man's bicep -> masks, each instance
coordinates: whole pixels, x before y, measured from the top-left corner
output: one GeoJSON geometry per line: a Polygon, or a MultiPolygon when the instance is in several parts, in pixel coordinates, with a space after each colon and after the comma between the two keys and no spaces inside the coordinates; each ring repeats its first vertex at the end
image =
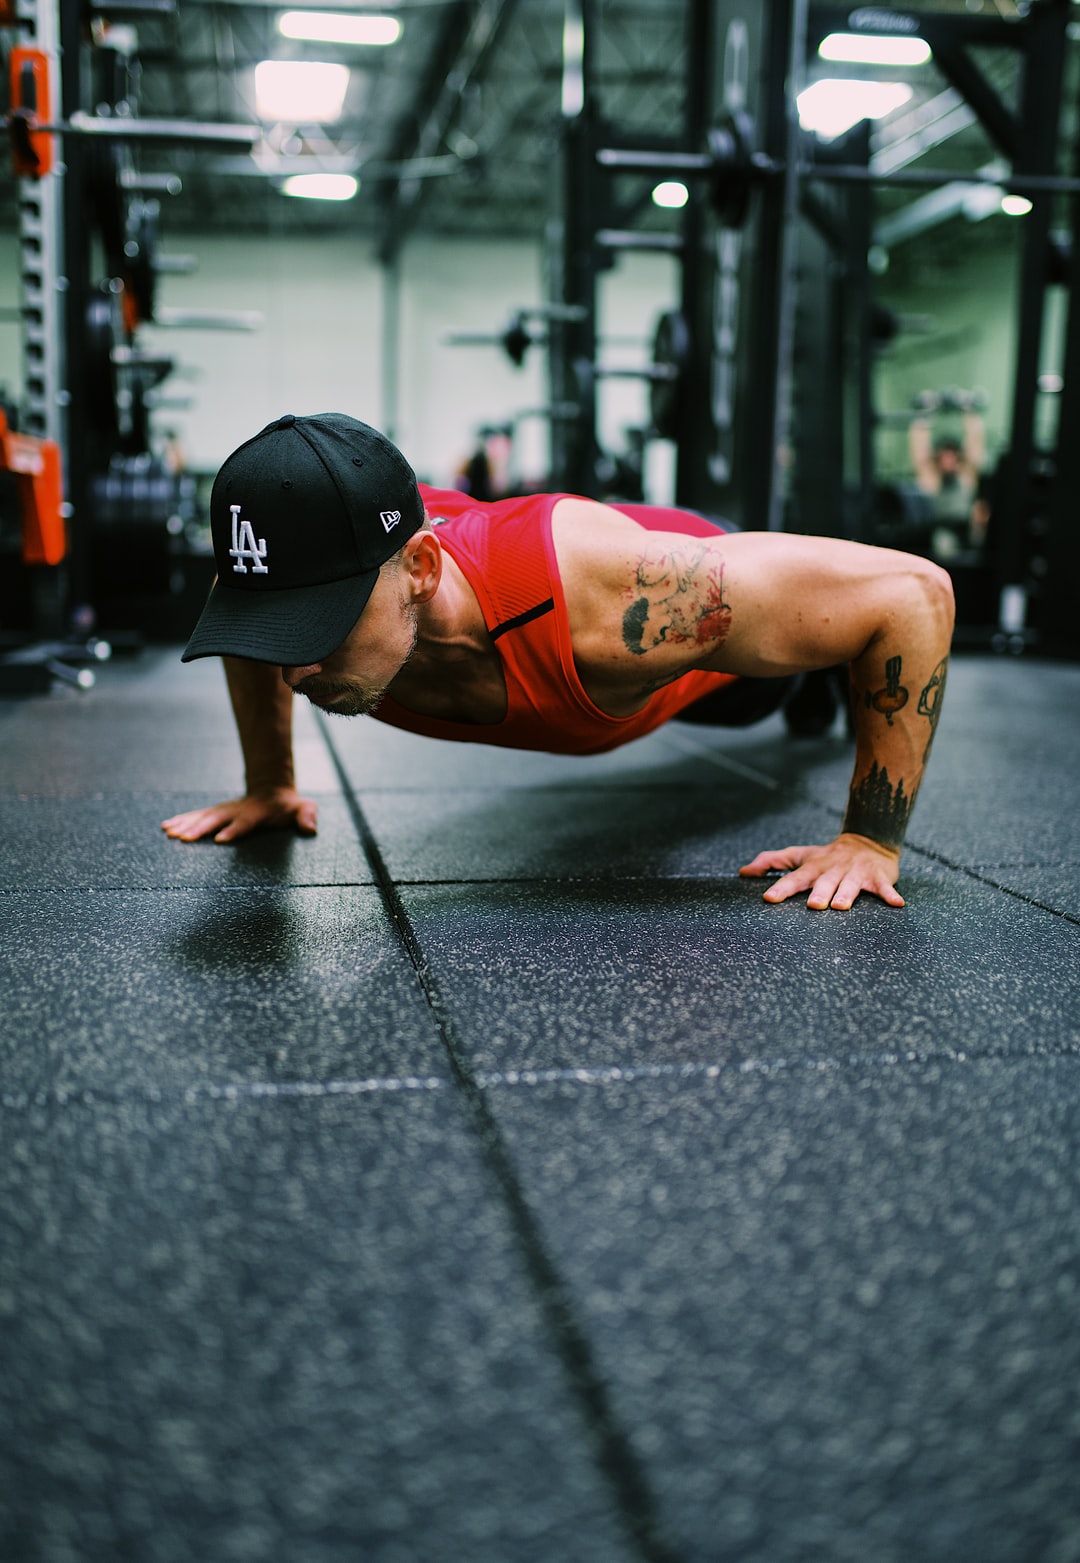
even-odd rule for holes
{"type": "Polygon", "coordinates": [[[841,540],[762,532],[730,535],[723,541],[725,598],[731,620],[727,637],[701,665],[710,669],[759,677],[777,676],[852,660],[861,653],[886,616],[890,576],[903,572],[904,555],[841,540]]]}

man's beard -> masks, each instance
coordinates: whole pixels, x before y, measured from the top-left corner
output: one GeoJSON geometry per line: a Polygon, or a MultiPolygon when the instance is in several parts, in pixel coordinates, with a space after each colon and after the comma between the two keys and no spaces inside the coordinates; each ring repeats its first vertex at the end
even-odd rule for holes
{"type": "Polygon", "coordinates": [[[297,692],[304,695],[311,704],[328,714],[348,717],[370,714],[377,709],[385,694],[385,688],[371,691],[355,680],[320,681],[312,687],[297,686],[297,692]]]}
{"type": "Polygon", "coordinates": [[[374,688],[356,677],[326,678],[315,675],[296,685],[296,692],[302,694],[314,705],[328,714],[348,717],[372,714],[380,704],[390,685],[414,654],[418,641],[418,628],[414,610],[410,615],[412,636],[410,645],[396,673],[384,685],[374,688]]]}

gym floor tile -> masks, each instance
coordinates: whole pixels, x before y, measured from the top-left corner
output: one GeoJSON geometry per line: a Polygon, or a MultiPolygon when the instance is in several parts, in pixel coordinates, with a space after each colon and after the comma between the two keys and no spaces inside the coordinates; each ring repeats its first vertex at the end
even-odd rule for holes
{"type": "Polygon", "coordinates": [[[419,791],[427,800],[455,789],[531,787],[636,787],[663,784],[665,772],[683,758],[663,730],[643,738],[626,749],[592,756],[565,756],[537,751],[520,751],[482,744],[435,741],[382,724],[377,719],[337,720],[316,718],[338,753],[353,788],[363,792],[385,787],[404,792],[419,791]]]}
{"type": "Polygon", "coordinates": [[[982,864],[957,870],[945,865],[940,858],[923,854],[916,849],[905,855],[905,867],[920,874],[950,882],[958,871],[973,881],[1007,896],[1018,909],[1028,904],[1036,913],[1050,911],[1075,927],[1080,925],[1080,859],[1049,864],[1023,863],[982,864]]]}
{"type": "Polygon", "coordinates": [[[0,798],[0,835],[6,844],[0,867],[0,891],[206,888],[371,883],[372,874],[340,794],[319,797],[319,834],[302,838],[291,830],[266,832],[225,847],[207,840],[193,845],[168,838],[160,828],[162,818],[221,800],[215,794],[186,792],[127,796],[114,791],[96,798],[67,798],[62,801],[63,832],[57,830],[57,800],[49,798],[0,798]]]}
{"type": "Polygon", "coordinates": [[[1062,802],[1070,798],[1076,782],[1053,772],[1040,776],[1036,764],[1015,775],[971,758],[971,774],[952,779],[944,767],[935,778],[933,800],[919,798],[909,832],[909,843],[955,863],[977,868],[984,864],[1054,864],[1076,860],[1080,854],[1075,808],[1062,802]]]}
{"type": "MultiPolygon", "coordinates": [[[[948,694],[926,781],[920,792],[908,834],[909,843],[965,865],[1020,863],[1052,865],[1079,859],[1076,809],[1071,804],[1080,770],[1080,664],[1004,662],[992,657],[956,658],[950,671],[948,694]]],[[[846,788],[842,755],[808,771],[803,783],[807,795],[825,806],[841,804],[846,788]]],[[[760,750],[754,758],[761,769],[770,770],[770,756],[760,750]]],[[[799,745],[790,745],[791,755],[781,757],[785,767],[797,760],[799,745]]],[[[794,772],[787,770],[784,779],[794,781],[794,772]]]]}
{"type": "MultiPolygon", "coordinates": [[[[1075,809],[1069,805],[1080,769],[1080,665],[1007,661],[994,657],[956,657],[950,670],[948,693],[930,767],[911,819],[907,842],[965,865],[1076,861],[1078,853],[1075,809]]],[[[777,718],[769,723],[736,734],[699,727],[665,728],[668,738],[720,768],[739,765],[842,816],[853,757],[851,746],[839,738],[787,741],[777,718]]]]}
{"type": "MultiPolygon", "coordinates": [[[[104,664],[98,671],[98,684],[86,694],[61,686],[48,696],[29,699],[0,698],[0,797],[24,795],[61,797],[91,796],[104,790],[126,792],[214,791],[215,799],[236,794],[242,787],[242,763],[221,668],[212,662],[180,666],[176,649],[147,651],[133,661],[104,664]]],[[[297,773],[306,789],[335,792],[337,785],[312,713],[304,702],[297,702],[294,725],[297,773]]]]}
{"type": "Polygon", "coordinates": [[[91,695],[0,702],[0,944],[6,956],[0,1076],[0,1555],[59,1563],[249,1563],[250,1558],[381,1563],[912,1563],[1075,1563],[1080,1556],[1077,1287],[1080,971],[1075,829],[1080,669],[1008,659],[955,659],[944,719],[902,866],[903,911],[863,898],[850,913],[809,913],[803,899],[772,908],[735,870],[756,851],[839,828],[853,754],[843,736],[791,742],[779,716],[745,732],[671,726],[624,751],[585,760],[428,742],[369,721],[328,722],[297,701],[298,782],[323,808],[319,838],[268,835],[232,849],[170,842],[158,829],[165,815],[236,793],[241,768],[219,668],[181,667],[172,649],[106,668],[91,695]],[[397,886],[377,888],[339,782],[344,773],[397,886]]]}
{"type": "Polygon", "coordinates": [[[935,874],[903,881],[909,904],[901,910],[863,899],[848,913],[809,912],[803,899],[770,906],[761,901],[761,882],[738,880],[536,886],[531,884],[472,886],[464,918],[460,892],[450,887],[403,886],[401,894],[473,1069],[483,1071],[659,1066],[937,1053],[944,1050],[1032,1053],[1080,1047],[1080,929],[963,875],[935,874]]]}
{"type": "Polygon", "coordinates": [[[1074,1390],[1080,1374],[1077,1256],[1080,1202],[1074,1151],[1080,1128],[1080,1057],[740,1071],[724,1070],[715,1078],[491,1088],[488,1098],[545,1240],[593,1344],[618,1417],[649,1472],[653,1497],[678,1563],[802,1563],[809,1558],[841,1563],[1067,1562],[1080,1547],[1080,1434],[1074,1390]]]}
{"type": "Polygon", "coordinates": [[[715,781],[684,765],[665,773],[663,787],[509,788],[487,791],[456,789],[422,801],[407,793],[365,793],[359,798],[391,874],[401,882],[535,878],[558,881],[586,878],[628,878],[734,874],[760,850],[833,835],[828,814],[820,808],[756,788],[751,782],[716,772],[715,781]]]}
{"type": "Polygon", "coordinates": [[[1080,922],[1080,856],[1071,862],[1040,865],[986,865],[980,869],[980,874],[986,879],[1007,888],[1016,894],[1080,922]]]}
{"type": "Polygon", "coordinates": [[[145,1563],[251,1563],[252,1559],[450,1563],[635,1563],[622,1539],[611,1495],[592,1458],[580,1406],[549,1343],[546,1324],[459,1101],[449,1091],[413,1091],[342,1099],[69,1105],[3,1114],[5,1154],[0,1160],[0,1305],[4,1372],[0,1381],[0,1557],[64,1563],[123,1558],[145,1563]]]}
{"type": "Polygon", "coordinates": [[[187,1089],[256,1082],[350,1081],[375,1076],[446,1075],[444,1054],[410,964],[373,889],[324,887],[308,889],[91,893],[0,896],[0,938],[7,964],[0,1046],[0,1092],[8,1099],[91,1091],[182,1092],[187,1089]]]}

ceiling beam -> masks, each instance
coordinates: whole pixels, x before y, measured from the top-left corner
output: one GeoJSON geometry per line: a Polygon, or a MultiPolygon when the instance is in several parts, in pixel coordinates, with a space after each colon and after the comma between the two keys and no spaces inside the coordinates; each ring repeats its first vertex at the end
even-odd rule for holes
{"type": "MultiPolygon", "coordinates": [[[[480,80],[517,0],[460,0],[444,21],[441,43],[432,70],[423,82],[418,82],[410,121],[418,126],[408,145],[399,148],[397,160],[407,165],[414,159],[428,160],[443,152],[469,87],[480,80]]],[[[390,182],[382,201],[383,211],[378,248],[381,262],[389,265],[397,254],[415,217],[426,185],[424,180],[403,171],[390,182]]]]}

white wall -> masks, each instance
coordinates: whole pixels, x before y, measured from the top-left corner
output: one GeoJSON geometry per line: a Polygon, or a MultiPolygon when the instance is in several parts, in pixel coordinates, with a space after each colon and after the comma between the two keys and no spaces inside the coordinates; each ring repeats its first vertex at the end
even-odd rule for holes
{"type": "MultiPolygon", "coordinates": [[[[542,302],[539,245],[525,241],[478,242],[417,240],[406,247],[401,264],[401,344],[396,441],[421,475],[446,484],[475,444],[475,431],[483,425],[505,421],[519,409],[535,407],[546,401],[543,355],[531,348],[522,367],[516,368],[499,346],[450,346],[445,339],[452,333],[501,334],[514,309],[542,302]]],[[[543,471],[547,454],[540,454],[539,425],[532,420],[522,424],[515,454],[519,473],[543,471]]]]}
{"type": "MultiPolygon", "coordinates": [[[[384,428],[395,409],[386,404],[382,356],[385,278],[368,241],[338,237],[234,239],[167,235],[163,248],[194,254],[199,267],[193,275],[165,274],[159,281],[159,302],[170,307],[262,311],[266,323],[254,334],[145,328],[139,335],[146,348],[176,357],[180,370],[166,383],[166,393],[191,395],[191,410],[157,414],[156,428],[175,427],[192,467],[212,471],[237,444],[284,411],[344,410],[384,428]]],[[[444,338],[452,331],[499,333],[516,307],[542,302],[540,243],[416,240],[406,246],[402,260],[396,439],[423,478],[446,484],[474,445],[477,429],[547,401],[544,351],[534,348],[518,370],[497,346],[451,347],[444,338]]],[[[935,336],[907,338],[880,361],[875,394],[879,408],[905,408],[914,392],[929,384],[985,385],[992,399],[986,423],[993,454],[1007,441],[1014,353],[1015,267],[1012,255],[1000,248],[972,252],[971,266],[919,270],[903,289],[884,278],[881,299],[901,312],[929,313],[945,337],[964,344],[941,357],[935,336]]],[[[644,364],[658,313],[676,303],[678,267],[669,255],[625,254],[600,280],[598,322],[602,363],[644,364]]],[[[623,449],[625,428],[647,422],[647,386],[638,380],[601,381],[598,411],[601,443],[610,451],[623,449]]],[[[542,481],[547,467],[547,425],[535,417],[519,424],[515,453],[516,477],[542,481]]],[[[19,323],[0,319],[0,382],[22,397],[19,323]]],[[[0,310],[18,305],[16,241],[0,233],[0,310]]],[[[877,450],[883,475],[907,472],[906,437],[882,430],[877,450]]],[[[1043,368],[1059,367],[1062,305],[1059,290],[1050,294],[1043,368]]],[[[649,496],[663,503],[663,469],[649,496]]],[[[1053,404],[1039,409],[1051,438],[1053,404]]],[[[648,470],[666,453],[650,446],[648,470]]]]}
{"type": "MultiPolygon", "coordinates": [[[[621,253],[612,271],[602,274],[598,295],[597,333],[600,339],[599,360],[604,365],[637,366],[651,362],[653,338],[659,313],[679,305],[680,263],[667,253],[621,253]]],[[[649,424],[649,390],[644,380],[601,380],[598,401],[598,434],[604,450],[621,450],[625,445],[624,430],[628,427],[641,427],[649,424]]]]}
{"type": "MultiPolygon", "coordinates": [[[[193,255],[199,264],[195,273],[161,275],[157,302],[170,308],[260,311],[265,324],[253,333],[144,327],[139,345],[177,359],[178,370],[162,387],[167,395],[191,397],[191,410],[158,412],[154,427],[175,429],[191,467],[212,471],[239,442],[284,412],[346,411],[384,428],[395,409],[386,405],[382,355],[385,278],[369,242],[338,237],[229,239],[186,235],[170,240],[167,229],[162,250],[193,255]]],[[[449,332],[499,333],[516,308],[542,302],[540,245],[526,241],[442,241],[414,240],[403,251],[400,276],[400,339],[396,439],[422,477],[445,484],[474,446],[477,428],[547,402],[544,352],[534,347],[518,370],[498,346],[449,346],[449,332]]],[[[602,360],[628,365],[648,361],[656,315],[675,301],[677,267],[668,256],[627,255],[600,282],[600,332],[635,340],[603,344],[602,360]]],[[[600,437],[607,448],[623,448],[625,427],[647,421],[647,392],[643,382],[607,381],[600,386],[600,437]]],[[[541,479],[547,468],[547,424],[537,417],[519,423],[514,460],[518,477],[541,479]]],[[[0,322],[0,379],[21,395],[18,325],[0,322]]],[[[18,302],[15,239],[0,238],[0,306],[18,302]]]]}
{"type": "Polygon", "coordinates": [[[154,423],[176,427],[190,464],[199,469],[214,469],[229,451],[269,421],[283,414],[347,409],[374,422],[378,408],[380,380],[379,275],[365,244],[339,239],[314,241],[185,238],[163,244],[164,249],[192,254],[199,266],[191,275],[165,274],[159,278],[158,303],[171,308],[258,311],[265,317],[263,327],[251,333],[145,327],[138,337],[149,349],[175,357],[180,369],[165,384],[164,391],[191,395],[194,404],[188,413],[160,413],[154,423]]]}

